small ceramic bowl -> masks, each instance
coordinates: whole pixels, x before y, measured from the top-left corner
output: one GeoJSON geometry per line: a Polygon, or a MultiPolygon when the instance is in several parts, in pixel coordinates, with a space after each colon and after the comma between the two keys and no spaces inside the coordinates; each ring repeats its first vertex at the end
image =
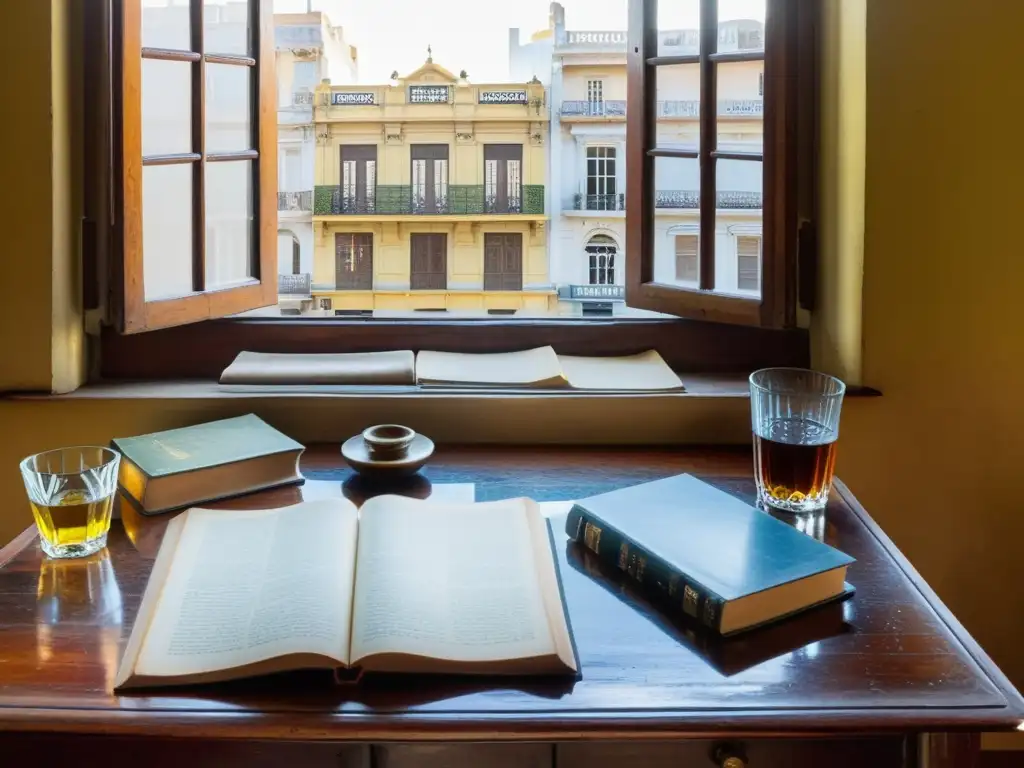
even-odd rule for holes
{"type": "Polygon", "coordinates": [[[406,454],[416,435],[415,431],[405,426],[393,424],[371,426],[361,433],[368,453],[374,460],[391,460],[400,458],[406,454]]]}

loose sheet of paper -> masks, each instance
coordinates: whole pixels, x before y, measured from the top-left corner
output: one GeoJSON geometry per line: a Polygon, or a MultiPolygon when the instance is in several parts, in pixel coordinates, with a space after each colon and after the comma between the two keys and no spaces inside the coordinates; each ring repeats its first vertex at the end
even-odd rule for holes
{"type": "Polygon", "coordinates": [[[682,389],[682,383],[656,350],[650,350],[640,354],[621,357],[582,357],[559,355],[558,359],[564,374],[574,389],[644,391],[666,391],[682,389]]]}
{"type": "Polygon", "coordinates": [[[316,501],[277,510],[243,511],[191,510],[136,667],[139,675],[185,675],[230,668],[291,653],[318,653],[346,662],[358,518],[355,508],[346,500],[316,501]]]}
{"type": "Polygon", "coordinates": [[[471,354],[422,351],[417,354],[416,365],[417,382],[427,384],[440,384],[476,386],[565,386],[566,382],[556,354],[551,346],[508,353],[488,354],[471,354]]]}

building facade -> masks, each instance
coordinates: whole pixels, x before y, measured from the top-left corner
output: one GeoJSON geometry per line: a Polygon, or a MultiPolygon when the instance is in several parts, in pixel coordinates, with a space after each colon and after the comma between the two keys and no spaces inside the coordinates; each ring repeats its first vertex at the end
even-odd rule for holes
{"type": "MultiPolygon", "coordinates": [[[[553,3],[549,32],[520,45],[518,29],[510,32],[510,73],[519,73],[535,67],[544,54],[550,56],[549,95],[551,110],[550,178],[552,278],[559,291],[563,312],[576,313],[596,304],[617,312],[624,310],[625,258],[625,204],[626,32],[617,31],[579,31],[566,29],[562,6],[553,3]]],[[[721,160],[717,162],[716,291],[755,297],[760,291],[762,164],[757,162],[721,160]]],[[[699,163],[696,159],[656,158],[655,279],[658,283],[698,286],[699,221],[699,163]]],[[[761,151],[763,144],[763,61],[720,63],[718,74],[718,145],[720,150],[761,151]]],[[[657,145],[697,149],[699,141],[699,64],[659,68],[657,145]]],[[[719,52],[763,49],[763,22],[739,19],[720,24],[719,52]]],[[[691,55],[700,52],[697,29],[659,31],[659,55],[691,55]]]]}
{"type": "Polygon", "coordinates": [[[278,220],[279,292],[286,305],[290,299],[310,297],[313,256],[312,204],[313,200],[315,141],[313,114],[314,91],[324,78],[342,84],[356,82],[358,70],[356,49],[346,43],[343,27],[332,25],[328,17],[321,12],[274,14],[278,103],[278,220]]]}
{"type": "Polygon", "coordinates": [[[544,87],[539,81],[496,85],[475,85],[439,66],[429,57],[423,66],[407,76],[379,86],[347,86],[325,83],[316,90],[314,113],[316,140],[315,164],[313,293],[321,309],[347,313],[371,310],[431,310],[548,312],[558,304],[549,274],[545,188],[549,123],[544,87]]]}

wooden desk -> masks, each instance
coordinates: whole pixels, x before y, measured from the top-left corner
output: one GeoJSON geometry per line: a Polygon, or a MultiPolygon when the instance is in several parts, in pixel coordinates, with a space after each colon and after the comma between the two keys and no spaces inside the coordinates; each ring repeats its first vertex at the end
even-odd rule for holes
{"type": "MultiPolygon", "coordinates": [[[[560,554],[566,595],[583,668],[581,680],[569,688],[549,683],[525,685],[520,689],[471,681],[401,680],[350,688],[333,688],[321,677],[293,678],[140,696],[114,696],[108,690],[133,622],[166,519],[143,519],[134,514],[114,525],[106,552],[84,561],[46,561],[30,529],[0,552],[0,754],[47,755],[51,765],[125,764],[206,766],[226,764],[344,766],[522,765],[537,766],[710,766],[732,755],[754,766],[974,765],[980,731],[1014,729],[1024,719],[1024,701],[841,483],[824,519],[813,521],[828,542],[858,558],[849,575],[858,595],[831,615],[810,615],[729,645],[707,644],[620,594],[616,583],[591,577],[560,554]]],[[[749,452],[716,450],[487,449],[442,449],[425,473],[436,490],[447,483],[474,483],[477,501],[527,494],[539,500],[566,500],[689,470],[744,498],[753,498],[749,452]]],[[[303,487],[268,492],[223,506],[276,506],[326,494],[362,495],[333,446],[309,450],[302,465],[310,481],[303,487]]],[[[432,491],[423,480],[405,491],[422,496],[432,491]]]]}

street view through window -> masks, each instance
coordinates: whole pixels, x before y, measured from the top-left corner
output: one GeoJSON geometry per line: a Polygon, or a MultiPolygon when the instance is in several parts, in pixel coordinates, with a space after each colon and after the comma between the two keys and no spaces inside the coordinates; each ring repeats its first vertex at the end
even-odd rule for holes
{"type": "MultiPolygon", "coordinates": [[[[595,317],[652,315],[625,306],[626,76],[626,0],[523,0],[501,4],[471,0],[376,0],[275,0],[274,26],[278,108],[278,306],[255,314],[323,317],[416,314],[430,316],[595,317]]],[[[720,158],[717,165],[715,292],[755,298],[761,293],[762,163],[720,158]]],[[[655,282],[697,288],[699,277],[699,163],[698,159],[655,158],[655,282]]],[[[240,195],[217,192],[249,183],[245,167],[224,163],[207,182],[208,283],[216,286],[247,278],[253,203],[239,204],[240,195]]],[[[190,174],[177,166],[155,167],[162,193],[145,197],[155,223],[146,233],[146,296],[188,289],[188,264],[159,258],[162,251],[184,247],[192,236],[187,205],[175,205],[191,196],[190,174]]],[[[718,62],[718,150],[738,152],[763,150],[764,61],[718,62]]],[[[146,61],[143,113],[149,152],[175,152],[189,137],[187,64],[146,61]]],[[[700,130],[700,65],[682,64],[657,69],[657,146],[697,150],[700,130]]],[[[206,69],[208,142],[229,150],[248,145],[250,92],[240,68],[210,63],[206,69]]],[[[719,0],[718,52],[763,51],[765,0],[719,0]]],[[[658,54],[669,57],[699,53],[699,0],[660,0],[658,14],[658,54]]],[[[188,31],[187,0],[144,0],[143,33],[150,47],[181,47],[172,37],[188,31]]],[[[205,37],[229,47],[248,35],[247,2],[205,0],[205,37]]]]}

